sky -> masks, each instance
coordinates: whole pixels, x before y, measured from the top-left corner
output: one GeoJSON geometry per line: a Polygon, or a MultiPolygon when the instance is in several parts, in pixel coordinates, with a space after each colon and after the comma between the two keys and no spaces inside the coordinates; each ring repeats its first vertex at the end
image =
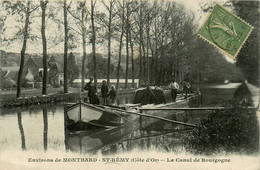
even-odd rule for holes
{"type": "MultiPolygon", "coordinates": [[[[64,32],[63,30],[63,26],[57,28],[57,24],[50,19],[47,19],[46,24],[46,33],[47,41],[48,53],[63,53],[64,50],[63,39],[60,38],[63,37],[64,32]],[[57,45],[58,44],[49,43],[54,39],[61,42],[57,45]]],[[[174,0],[177,2],[185,6],[185,11],[189,12],[189,11],[193,13],[195,17],[194,22],[200,27],[210,14],[210,11],[206,12],[202,12],[202,8],[200,7],[206,8],[209,6],[214,6],[216,1],[209,0],[174,0]]],[[[39,8],[35,13],[36,17],[33,17],[30,24],[31,34],[39,37],[37,41],[33,41],[29,40],[26,51],[28,53],[38,53],[38,54],[42,52],[41,31],[40,33],[41,23],[41,9],[39,8]]],[[[0,40],[3,40],[3,37],[7,39],[13,38],[15,34],[24,24],[17,21],[17,17],[9,16],[2,10],[0,10],[0,21],[2,16],[7,16],[7,22],[5,22],[3,28],[9,31],[5,31],[4,35],[1,35],[2,38],[0,40]]],[[[22,46],[22,37],[20,40],[16,40],[8,43],[6,41],[2,41],[2,44],[0,48],[2,50],[10,52],[15,52],[20,53],[22,46]]],[[[96,50],[98,53],[105,54],[107,53],[106,45],[102,44],[97,44],[97,48],[96,50]]],[[[63,21],[63,11],[60,4],[56,4],[55,8],[61,8],[61,9],[57,15],[57,18],[61,18],[63,21]]],[[[72,52],[82,53],[82,46],[78,44],[78,47],[72,50],[72,52]]],[[[116,42],[112,42],[112,56],[114,52],[113,48],[118,48],[118,44],[116,42]]],[[[104,11],[101,3],[98,3],[97,10],[104,11]]],[[[88,44],[87,49],[87,53],[91,53],[91,44],[88,44]]],[[[68,17],[70,24],[74,24],[74,20],[70,17],[68,17]]],[[[226,2],[226,0],[222,1],[217,1],[218,3],[222,4],[226,2]]],[[[228,57],[227,58],[228,61],[233,62],[233,60],[228,57]]],[[[50,10],[49,6],[47,6],[47,10],[50,10]]],[[[78,43],[82,44],[81,43],[81,38],[78,43]]]]}

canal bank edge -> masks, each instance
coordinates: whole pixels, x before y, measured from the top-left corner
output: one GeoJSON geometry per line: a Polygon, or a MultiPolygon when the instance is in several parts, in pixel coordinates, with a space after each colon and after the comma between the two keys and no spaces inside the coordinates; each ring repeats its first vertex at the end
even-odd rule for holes
{"type": "MultiPolygon", "coordinates": [[[[6,100],[1,101],[0,103],[0,107],[14,107],[18,106],[35,105],[45,104],[49,103],[68,102],[77,102],[77,101],[86,97],[87,97],[87,92],[83,92],[81,93],[63,93],[47,95],[39,95],[28,97],[24,97],[6,100]]],[[[125,90],[118,90],[117,93],[119,95],[131,94],[135,92],[135,89],[127,89],[125,90]]],[[[98,96],[101,96],[100,92],[98,92],[98,96]]]]}

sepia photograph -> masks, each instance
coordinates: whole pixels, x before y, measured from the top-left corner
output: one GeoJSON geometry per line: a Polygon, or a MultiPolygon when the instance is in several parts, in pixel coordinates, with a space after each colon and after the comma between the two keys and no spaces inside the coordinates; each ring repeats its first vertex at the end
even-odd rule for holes
{"type": "Polygon", "coordinates": [[[0,0],[0,166],[0,170],[41,169],[125,169],[234,169],[253,170],[260,169],[259,134],[260,106],[259,61],[260,1],[256,0],[48,0],[0,0]]]}

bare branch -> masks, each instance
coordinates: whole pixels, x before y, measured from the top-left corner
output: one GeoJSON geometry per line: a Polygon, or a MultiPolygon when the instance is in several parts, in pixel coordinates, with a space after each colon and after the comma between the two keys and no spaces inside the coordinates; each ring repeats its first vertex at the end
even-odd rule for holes
{"type": "Polygon", "coordinates": [[[81,22],[82,22],[81,18],[80,18],[76,16],[68,9],[68,11],[72,17],[80,21],[81,22]]]}
{"type": "Polygon", "coordinates": [[[39,5],[30,11],[28,12],[31,13],[40,7],[40,5],[39,5]]]}
{"type": "Polygon", "coordinates": [[[67,11],[69,9],[72,3],[72,1],[70,1],[70,3],[67,7],[67,11]]]}

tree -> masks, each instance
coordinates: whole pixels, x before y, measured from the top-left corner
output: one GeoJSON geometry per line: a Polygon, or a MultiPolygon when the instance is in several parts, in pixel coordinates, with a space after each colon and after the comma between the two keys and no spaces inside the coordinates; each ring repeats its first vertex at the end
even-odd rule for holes
{"type": "Polygon", "coordinates": [[[95,27],[94,12],[96,1],[94,3],[93,0],[91,0],[91,22],[92,34],[91,39],[92,47],[93,59],[94,71],[93,75],[94,73],[94,84],[97,85],[97,74],[96,59],[96,32],[95,27]]]}
{"type": "Polygon", "coordinates": [[[111,62],[111,39],[113,35],[114,29],[114,25],[112,22],[116,16],[114,10],[115,12],[115,0],[109,0],[107,5],[103,0],[102,3],[108,13],[108,16],[104,13],[103,12],[98,15],[100,16],[96,18],[101,21],[101,23],[100,21],[101,26],[106,28],[105,34],[105,38],[107,41],[107,53],[108,58],[107,67],[107,73],[106,78],[107,76],[107,83],[109,87],[110,82],[111,68],[110,70],[111,62]]]}
{"type": "Polygon", "coordinates": [[[130,17],[130,5],[128,1],[126,4],[126,26],[125,24],[126,30],[125,34],[126,36],[126,63],[125,78],[125,84],[124,88],[126,89],[128,85],[128,75],[129,59],[129,39],[130,23],[129,19],[130,17]]]}
{"type": "Polygon", "coordinates": [[[20,66],[18,74],[17,85],[17,92],[16,97],[18,98],[20,97],[21,89],[21,84],[23,71],[25,56],[27,42],[28,34],[29,22],[30,24],[29,18],[32,11],[30,11],[30,1],[27,1],[26,7],[22,7],[25,12],[25,24],[23,34],[23,44],[21,52],[21,57],[20,66]]]}
{"type": "MultiPolygon", "coordinates": [[[[135,8],[135,1],[129,1],[131,2],[126,2],[126,7],[125,5],[126,10],[125,27],[125,34],[126,40],[125,38],[126,44],[126,62],[125,79],[125,90],[128,86],[128,76],[129,72],[128,74],[129,64],[129,42],[131,45],[130,39],[131,41],[131,32],[130,34],[131,30],[131,17],[132,13],[138,8],[135,8]]],[[[133,58],[133,55],[132,56],[133,58]]]]}
{"type": "Polygon", "coordinates": [[[67,64],[68,47],[68,28],[67,13],[67,7],[66,0],[64,0],[64,4],[63,8],[64,14],[64,77],[63,75],[64,79],[64,93],[68,93],[68,85],[67,64]]]}
{"type": "Polygon", "coordinates": [[[139,53],[140,63],[139,68],[140,66],[139,71],[139,81],[140,83],[143,81],[140,81],[144,78],[143,75],[143,55],[142,51],[143,37],[143,7],[144,5],[142,1],[140,0],[139,9],[139,23],[138,21],[139,25],[138,24],[139,28],[139,53]]]}
{"type": "Polygon", "coordinates": [[[76,25],[79,25],[79,31],[76,29],[72,27],[69,28],[76,33],[81,36],[82,40],[82,44],[83,54],[81,68],[81,92],[84,92],[85,81],[86,67],[86,56],[87,58],[86,50],[86,44],[87,46],[86,39],[87,31],[86,27],[87,17],[88,16],[86,4],[86,0],[82,2],[78,2],[76,10],[72,11],[70,6],[68,7],[68,11],[71,15],[76,21],[76,25]]]}
{"type": "Polygon", "coordinates": [[[120,26],[121,24],[121,30],[119,44],[119,54],[118,58],[117,73],[117,82],[116,87],[118,90],[119,86],[120,71],[121,65],[122,52],[123,40],[124,33],[125,21],[125,13],[124,9],[125,4],[124,0],[123,0],[122,5],[121,7],[121,4],[118,0],[119,7],[120,5],[121,14],[118,14],[121,16],[119,16],[121,19],[120,26]]]}
{"type": "Polygon", "coordinates": [[[249,82],[254,84],[259,85],[259,41],[258,37],[259,29],[259,1],[232,1],[233,4],[235,8],[235,10],[238,16],[243,19],[254,27],[251,34],[248,39],[243,46],[237,57],[237,66],[240,67],[245,77],[249,82]]]}
{"type": "Polygon", "coordinates": [[[131,51],[131,60],[132,74],[132,88],[134,88],[135,73],[134,66],[134,48],[133,50],[134,46],[133,48],[134,44],[133,46],[132,34],[130,33],[132,32],[130,29],[129,34],[130,47],[131,51]]]}
{"type": "Polygon", "coordinates": [[[85,27],[87,17],[86,8],[86,2],[85,0],[82,4],[81,2],[82,12],[82,16],[81,14],[82,18],[81,19],[82,23],[81,28],[82,26],[82,39],[83,53],[82,66],[82,70],[81,77],[82,75],[81,86],[81,91],[84,92],[85,75],[85,71],[86,55],[86,25],[85,27]]]}
{"type": "MultiPolygon", "coordinates": [[[[2,5],[5,7],[5,11],[7,12],[7,15],[12,15],[18,18],[20,23],[24,22],[24,27],[19,29],[14,35],[13,37],[9,39],[5,39],[3,36],[4,40],[4,41],[0,41],[2,46],[3,42],[9,41],[9,43],[17,40],[22,39],[22,47],[20,55],[21,56],[20,61],[20,65],[17,80],[17,88],[16,97],[18,98],[20,97],[22,81],[23,81],[24,65],[25,55],[27,47],[27,41],[29,38],[33,39],[33,36],[29,34],[30,28],[29,30],[30,20],[31,14],[38,9],[39,5],[34,6],[36,4],[32,2],[28,0],[29,1],[13,1],[15,2],[9,1],[3,1],[2,5]]],[[[3,29],[2,28],[3,25],[7,22],[8,22],[8,17],[3,16],[3,19],[1,15],[0,20],[2,21],[0,22],[1,34],[0,38],[2,39],[2,35],[5,33],[9,34],[9,30],[3,29]]],[[[3,11],[1,10],[0,14],[3,11]]]]}
{"type": "Polygon", "coordinates": [[[46,95],[47,93],[47,79],[48,75],[47,77],[48,70],[47,55],[47,45],[45,31],[45,23],[46,9],[48,1],[45,1],[41,0],[40,3],[42,11],[42,23],[41,32],[42,36],[43,52],[43,82],[42,91],[42,95],[46,95]]]}
{"type": "Polygon", "coordinates": [[[75,57],[72,52],[69,55],[68,59],[68,63],[69,63],[67,67],[67,71],[69,84],[72,85],[72,84],[75,79],[76,78],[77,78],[79,73],[79,69],[76,63],[76,61],[75,57]]]}

